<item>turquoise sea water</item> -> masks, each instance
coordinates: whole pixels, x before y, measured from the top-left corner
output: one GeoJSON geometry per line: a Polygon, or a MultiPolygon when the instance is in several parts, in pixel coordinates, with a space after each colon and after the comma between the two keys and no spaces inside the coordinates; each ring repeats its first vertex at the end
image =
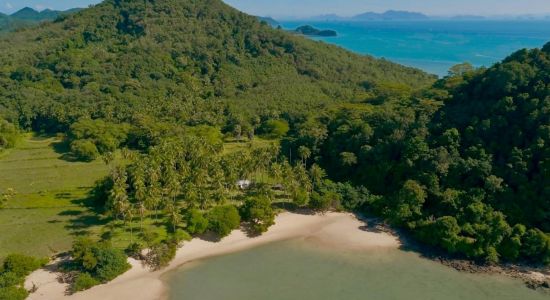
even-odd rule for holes
{"type": "Polygon", "coordinates": [[[176,300],[303,300],[476,300],[549,300],[550,295],[528,289],[521,281],[502,276],[462,273],[434,262],[421,258],[416,254],[399,250],[354,252],[335,249],[327,249],[302,241],[286,241],[272,244],[249,250],[192,263],[169,275],[167,279],[170,287],[169,299],[176,300]]]}
{"type": "Polygon", "coordinates": [[[420,68],[429,72],[440,75],[445,75],[450,67],[458,63],[469,62],[476,66],[489,66],[519,49],[539,47],[550,41],[550,20],[546,21],[420,21],[408,22],[404,21],[386,22],[327,22],[305,21],[286,21],[281,23],[285,29],[294,29],[301,25],[308,24],[321,29],[332,29],[338,31],[339,37],[315,38],[326,42],[335,44],[356,52],[381,57],[406,65],[420,68]]]}

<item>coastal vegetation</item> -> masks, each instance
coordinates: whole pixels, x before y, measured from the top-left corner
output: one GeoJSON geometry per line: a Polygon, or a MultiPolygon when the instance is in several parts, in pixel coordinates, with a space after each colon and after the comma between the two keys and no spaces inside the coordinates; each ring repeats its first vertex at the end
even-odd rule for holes
{"type": "Polygon", "coordinates": [[[0,212],[0,255],[16,251],[43,256],[71,249],[65,270],[73,273],[71,291],[76,292],[113,279],[127,270],[126,255],[141,259],[155,270],[167,266],[179,247],[193,237],[221,239],[243,224],[255,235],[269,230],[279,209],[344,210],[378,216],[426,244],[453,255],[485,263],[518,262],[539,265],[550,263],[550,151],[550,44],[541,49],[521,50],[489,69],[475,69],[466,64],[453,67],[447,77],[441,79],[412,68],[356,54],[277,29],[233,9],[218,0],[198,1],[157,0],[153,1],[110,0],[30,31],[15,32],[0,41],[0,152],[0,191],[3,200],[0,212]]]}
{"type": "Polygon", "coordinates": [[[23,286],[25,278],[28,275],[33,271],[45,265],[49,261],[46,259],[38,259],[31,257],[18,254],[11,254],[4,258],[2,263],[0,265],[0,300],[22,300],[26,299],[29,293],[23,286]]]}

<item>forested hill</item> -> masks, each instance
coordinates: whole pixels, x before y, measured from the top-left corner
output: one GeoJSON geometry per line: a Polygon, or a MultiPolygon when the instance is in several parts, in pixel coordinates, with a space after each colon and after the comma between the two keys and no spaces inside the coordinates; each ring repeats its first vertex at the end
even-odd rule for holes
{"type": "Polygon", "coordinates": [[[238,115],[252,112],[267,115],[277,115],[291,111],[298,111],[335,101],[348,100],[363,100],[373,97],[388,86],[392,89],[407,90],[429,85],[434,79],[431,75],[382,60],[356,55],[334,46],[308,40],[273,28],[216,0],[163,0],[151,1],[107,0],[100,4],[41,27],[7,36],[0,43],[0,104],[8,109],[4,116],[25,128],[46,129],[50,131],[65,130],[69,124],[82,117],[102,118],[109,121],[131,121],[138,116],[147,115],[184,124],[222,124],[227,113],[227,102],[238,115]]]}
{"type": "Polygon", "coordinates": [[[367,201],[363,207],[385,218],[394,225],[409,229],[418,239],[454,254],[488,262],[507,261],[521,261],[550,264],[550,141],[550,43],[541,49],[521,50],[488,69],[475,70],[467,64],[452,68],[450,74],[422,94],[412,97],[410,103],[391,110],[337,110],[331,115],[297,125],[298,131],[286,141],[295,152],[301,149],[325,168],[332,178],[338,181],[352,181],[383,198],[367,201]]]}

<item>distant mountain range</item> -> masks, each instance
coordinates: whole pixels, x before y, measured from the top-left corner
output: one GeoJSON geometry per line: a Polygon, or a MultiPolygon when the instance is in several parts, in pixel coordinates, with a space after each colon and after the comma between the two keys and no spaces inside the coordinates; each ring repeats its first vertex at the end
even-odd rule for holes
{"type": "Polygon", "coordinates": [[[500,15],[490,16],[468,15],[440,16],[431,16],[417,12],[390,10],[382,13],[370,12],[363,13],[349,17],[345,17],[334,14],[328,14],[296,19],[318,21],[412,21],[435,20],[469,20],[473,21],[478,20],[550,20],[550,16],[544,15],[500,15]]]}
{"type": "Polygon", "coordinates": [[[391,10],[383,13],[368,12],[354,16],[352,19],[362,21],[377,21],[398,20],[428,20],[429,18],[428,16],[421,13],[404,11],[399,11],[391,10]]]}
{"type": "Polygon", "coordinates": [[[367,12],[350,17],[345,17],[339,16],[335,14],[330,14],[317,16],[307,19],[317,20],[322,21],[320,20],[335,21],[339,20],[346,21],[384,21],[407,20],[426,20],[430,19],[430,17],[421,13],[405,11],[390,10],[383,13],[367,12]]]}
{"type": "Polygon", "coordinates": [[[29,26],[45,21],[52,21],[56,19],[61,16],[79,11],[81,8],[75,8],[68,10],[64,11],[60,11],[47,9],[40,11],[34,9],[29,7],[26,7],[10,15],[0,13],[0,32],[6,32],[29,26]]]}

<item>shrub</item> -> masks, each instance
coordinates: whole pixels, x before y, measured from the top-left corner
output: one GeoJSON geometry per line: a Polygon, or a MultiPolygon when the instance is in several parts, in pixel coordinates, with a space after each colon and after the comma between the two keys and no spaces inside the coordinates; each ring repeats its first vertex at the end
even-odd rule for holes
{"type": "Polygon", "coordinates": [[[28,291],[21,287],[11,286],[12,287],[0,288],[0,300],[25,300],[28,296],[28,291]]]}
{"type": "Polygon", "coordinates": [[[92,141],[88,140],[76,140],[71,143],[71,152],[79,159],[86,161],[90,161],[94,160],[100,156],[99,152],[96,146],[92,141]]]}
{"type": "Polygon", "coordinates": [[[17,128],[12,124],[0,118],[0,150],[14,147],[16,143],[19,136],[19,133],[17,128]]]}
{"type": "Polygon", "coordinates": [[[332,208],[336,208],[340,207],[341,197],[339,194],[335,192],[330,191],[320,194],[316,192],[312,193],[309,204],[310,208],[320,211],[327,211],[332,208]]]}
{"type": "Polygon", "coordinates": [[[11,272],[12,273],[19,277],[25,277],[35,270],[40,268],[47,263],[47,259],[38,259],[31,257],[19,254],[11,254],[6,257],[3,264],[3,273],[11,272]]]}
{"type": "Polygon", "coordinates": [[[185,215],[186,226],[186,230],[191,234],[193,235],[202,234],[208,229],[208,220],[201,211],[200,211],[196,209],[190,209],[185,215]]]}
{"type": "Polygon", "coordinates": [[[127,261],[127,258],[123,251],[114,248],[109,244],[105,242],[96,243],[86,237],[78,240],[73,244],[72,255],[75,263],[81,271],[89,273],[96,279],[101,282],[107,282],[115,278],[128,270],[130,266],[127,261]]]}
{"type": "Polygon", "coordinates": [[[80,273],[75,279],[72,285],[71,284],[71,289],[72,293],[89,289],[94,286],[95,286],[101,283],[91,275],[88,273],[80,273]]]}
{"type": "Polygon", "coordinates": [[[97,260],[97,266],[93,269],[95,277],[102,282],[108,282],[127,271],[131,266],[127,263],[127,258],[123,251],[109,247],[101,246],[93,249],[94,254],[97,260]]]}
{"type": "Polygon", "coordinates": [[[129,257],[135,258],[136,259],[140,259],[141,257],[141,253],[143,249],[143,247],[140,243],[134,242],[135,243],[131,243],[125,250],[126,255],[129,257]]]}
{"type": "Polygon", "coordinates": [[[239,228],[240,224],[240,216],[238,210],[234,206],[228,205],[230,206],[218,206],[212,209],[208,214],[209,225],[209,229],[217,234],[221,237],[224,237],[230,234],[232,230],[239,228]]]}
{"type": "Polygon", "coordinates": [[[178,244],[184,241],[189,241],[193,238],[192,237],[187,231],[179,229],[177,229],[175,233],[173,235],[173,241],[177,244],[178,244]]]}
{"type": "Polygon", "coordinates": [[[241,215],[244,220],[251,223],[253,230],[258,233],[262,233],[267,231],[269,227],[274,224],[275,214],[274,210],[271,206],[271,202],[269,198],[264,196],[262,197],[255,197],[247,199],[241,209],[241,215]]]}
{"type": "Polygon", "coordinates": [[[307,205],[310,200],[310,196],[308,192],[304,189],[302,188],[298,188],[300,189],[297,189],[293,196],[293,203],[300,207],[307,205]]]}
{"type": "Polygon", "coordinates": [[[19,276],[16,274],[12,272],[5,272],[0,274],[0,288],[6,288],[6,287],[22,285],[24,282],[24,277],[19,276]]]}
{"type": "Polygon", "coordinates": [[[177,244],[172,242],[167,243],[161,243],[153,246],[147,254],[145,260],[148,265],[155,270],[158,270],[162,268],[167,266],[170,262],[175,257],[177,249],[177,244]]]}

